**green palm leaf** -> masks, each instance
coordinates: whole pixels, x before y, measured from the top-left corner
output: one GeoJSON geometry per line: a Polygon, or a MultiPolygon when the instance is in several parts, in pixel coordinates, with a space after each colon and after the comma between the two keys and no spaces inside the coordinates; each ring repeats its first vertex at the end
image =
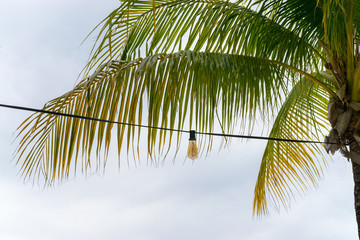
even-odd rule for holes
{"type": "MultiPolygon", "coordinates": [[[[296,29],[291,25],[272,20],[238,3],[232,3],[228,1],[214,1],[181,0],[177,1],[156,1],[155,9],[152,1],[126,1],[105,19],[99,35],[104,37],[94,49],[94,56],[87,66],[87,71],[113,59],[133,59],[141,56],[139,49],[146,50],[146,54],[164,52],[172,52],[178,49],[239,54],[269,58],[280,61],[301,69],[312,68],[317,64],[315,54],[319,55],[315,48],[316,36],[307,34],[308,25],[298,25],[296,29]]],[[[293,25],[297,19],[293,19],[293,25]]]]}
{"type": "MultiPolygon", "coordinates": [[[[253,213],[258,215],[267,211],[268,201],[278,209],[281,202],[283,206],[288,207],[292,199],[295,195],[294,191],[301,194],[310,186],[316,183],[321,176],[321,170],[325,163],[324,161],[314,160],[320,158],[325,159],[323,149],[316,144],[308,144],[289,142],[269,141],[266,147],[262,161],[255,190],[253,213]]],[[[327,120],[327,106],[329,95],[308,79],[302,78],[293,88],[280,110],[275,121],[269,137],[288,139],[321,140],[323,139],[322,131],[329,129],[329,124],[327,120]]]]}
{"type": "Polygon", "coordinates": [[[293,31],[296,35],[305,37],[310,42],[315,46],[318,38],[323,39],[324,32],[323,31],[322,21],[324,16],[323,12],[318,0],[295,0],[291,1],[277,0],[266,0],[261,2],[261,6],[260,11],[265,15],[280,24],[282,24],[293,31]]]}
{"type": "MultiPolygon", "coordinates": [[[[195,127],[199,131],[212,131],[215,117],[216,110],[222,111],[220,118],[225,131],[230,131],[238,118],[251,124],[253,118],[259,111],[265,116],[274,112],[282,93],[287,92],[287,77],[291,77],[293,73],[270,61],[264,59],[237,55],[213,53],[203,53],[186,51],[172,54],[159,54],[129,62],[119,61],[113,61],[103,66],[89,78],[83,80],[73,91],[49,102],[44,108],[48,110],[129,123],[143,123],[143,112],[149,112],[145,123],[151,126],[156,126],[183,129],[187,115],[189,126],[195,127]]],[[[26,178],[27,176],[43,174],[49,182],[67,177],[71,166],[75,165],[76,170],[78,154],[82,154],[82,167],[85,171],[91,164],[92,149],[96,143],[96,154],[98,158],[103,146],[106,155],[109,149],[113,125],[92,121],[40,114],[35,114],[24,123],[19,134],[24,134],[19,147],[20,157],[26,152],[28,153],[21,165],[26,178]],[[34,147],[30,144],[35,141],[34,147]]],[[[119,124],[117,137],[119,152],[122,148],[122,144],[125,136],[127,140],[127,151],[131,148],[132,144],[137,144],[140,138],[140,130],[119,124]]],[[[148,129],[148,151],[151,156],[156,146],[162,146],[168,136],[165,132],[158,135],[156,130],[148,129]]],[[[100,167],[99,157],[96,165],[100,167]]]]}

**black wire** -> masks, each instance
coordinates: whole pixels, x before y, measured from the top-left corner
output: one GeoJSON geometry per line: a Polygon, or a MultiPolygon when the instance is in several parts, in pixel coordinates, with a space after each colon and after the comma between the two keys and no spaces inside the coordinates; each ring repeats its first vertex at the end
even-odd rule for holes
{"type": "MultiPolygon", "coordinates": [[[[190,133],[190,130],[184,130],[167,128],[144,125],[129,123],[120,122],[102,119],[83,116],[64,113],[56,112],[45,110],[25,107],[12,105],[0,104],[0,107],[8,108],[26,111],[37,112],[49,114],[62,116],[66,117],[77,118],[86,120],[103,122],[116,124],[130,126],[155,129],[169,131],[173,131],[185,133],[190,133]]],[[[269,140],[289,142],[306,143],[335,144],[339,143],[331,143],[316,141],[303,140],[289,139],[275,138],[258,136],[244,135],[223,134],[219,133],[196,132],[197,134],[206,135],[216,136],[229,137],[243,138],[250,139],[269,140]]]]}
{"type": "Polygon", "coordinates": [[[251,139],[268,140],[281,141],[288,142],[307,143],[311,143],[332,144],[338,144],[336,143],[331,143],[316,141],[304,140],[288,139],[276,138],[259,136],[243,135],[222,134],[218,133],[209,133],[195,132],[198,134],[208,135],[217,136],[229,137],[244,138],[251,139]]]}
{"type": "Polygon", "coordinates": [[[87,120],[103,122],[116,124],[123,125],[139,127],[146,128],[156,129],[161,130],[172,131],[190,133],[190,131],[184,130],[175,129],[159,127],[144,125],[129,123],[120,122],[102,119],[95,118],[71,114],[56,112],[46,110],[38,109],[12,105],[0,104],[0,107],[22,110],[27,111],[37,112],[62,116],[66,117],[77,118],[87,120]]]}

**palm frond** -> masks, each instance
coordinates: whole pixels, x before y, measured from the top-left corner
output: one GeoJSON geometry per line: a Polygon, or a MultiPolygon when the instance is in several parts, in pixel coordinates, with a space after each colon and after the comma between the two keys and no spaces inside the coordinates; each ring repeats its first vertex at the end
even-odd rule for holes
{"type": "MultiPolygon", "coordinates": [[[[279,209],[280,202],[286,209],[290,204],[291,200],[296,196],[296,192],[300,195],[312,185],[316,185],[317,181],[322,175],[322,168],[325,164],[322,147],[316,144],[308,144],[292,142],[269,141],[267,145],[263,156],[254,194],[254,204],[253,213],[257,215],[263,214],[267,212],[268,202],[270,201],[275,208],[279,209]]],[[[302,78],[293,88],[280,110],[270,133],[270,137],[279,138],[312,140],[316,139],[319,141],[323,140],[322,131],[330,128],[327,119],[327,106],[329,95],[318,86],[306,78],[302,78]]]]}
{"type": "Polygon", "coordinates": [[[292,30],[296,34],[300,36],[306,37],[311,44],[315,46],[318,38],[323,39],[324,35],[323,22],[323,12],[319,5],[319,0],[294,0],[290,1],[282,0],[264,0],[266,1],[261,1],[260,12],[274,21],[292,30]]]}
{"type": "MultiPolygon", "coordinates": [[[[72,91],[46,104],[43,109],[128,123],[142,123],[144,114],[147,111],[146,125],[182,129],[186,121],[198,131],[212,131],[215,118],[215,110],[221,110],[220,118],[225,131],[230,131],[238,118],[250,124],[258,111],[264,114],[273,114],[281,95],[286,92],[291,73],[280,66],[264,59],[252,57],[227,54],[186,51],[172,54],[157,54],[146,58],[128,62],[122,61],[112,61],[102,67],[90,77],[84,80],[72,91]]],[[[92,164],[91,156],[95,152],[98,157],[97,167],[101,164],[99,156],[103,148],[106,156],[109,149],[113,124],[41,114],[35,114],[20,126],[20,135],[23,135],[18,151],[20,156],[24,177],[44,175],[48,183],[69,176],[71,165],[76,170],[78,155],[82,154],[82,168],[86,171],[92,164]]],[[[119,124],[117,134],[117,145],[119,154],[125,137],[127,150],[136,148],[140,140],[140,130],[119,124]]],[[[159,130],[148,129],[148,152],[151,156],[158,145],[161,150],[167,136],[171,138],[172,133],[162,132],[157,134],[159,130]]]]}
{"type": "Polygon", "coordinates": [[[293,66],[303,69],[316,66],[316,34],[307,35],[308,25],[302,25],[301,30],[283,22],[278,23],[246,7],[242,6],[240,2],[234,3],[227,1],[198,0],[156,1],[155,9],[152,1],[132,0],[123,2],[121,6],[113,12],[105,19],[98,38],[98,43],[94,47],[94,54],[86,68],[86,72],[106,62],[117,59],[130,60],[141,56],[141,52],[146,52],[146,56],[156,53],[163,52],[169,53],[179,50],[188,50],[237,54],[262,57],[285,62],[293,66]],[[101,41],[99,36],[103,36],[101,41]]]}

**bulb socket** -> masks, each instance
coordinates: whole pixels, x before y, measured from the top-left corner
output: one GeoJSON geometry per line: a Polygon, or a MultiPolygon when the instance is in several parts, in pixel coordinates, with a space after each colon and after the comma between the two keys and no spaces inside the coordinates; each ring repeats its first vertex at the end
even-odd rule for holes
{"type": "Polygon", "coordinates": [[[195,141],[196,139],[196,135],[195,137],[196,133],[194,130],[190,130],[190,136],[189,140],[191,141],[195,141]]]}

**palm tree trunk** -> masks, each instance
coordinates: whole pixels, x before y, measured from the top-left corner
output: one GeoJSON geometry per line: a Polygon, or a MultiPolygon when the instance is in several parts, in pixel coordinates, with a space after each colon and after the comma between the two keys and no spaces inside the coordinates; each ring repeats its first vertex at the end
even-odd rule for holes
{"type": "MultiPolygon", "coordinates": [[[[360,240],[360,165],[352,159],[353,178],[354,182],[354,204],[358,229],[358,234],[360,240]]],[[[360,147],[356,140],[353,138],[351,139],[350,140],[350,153],[353,154],[360,154],[360,147]]]]}
{"type": "Polygon", "coordinates": [[[354,202],[356,217],[358,228],[358,235],[360,240],[360,165],[354,162],[352,162],[353,173],[354,185],[354,202]]]}
{"type": "Polygon", "coordinates": [[[327,142],[338,143],[336,144],[330,144],[326,145],[326,150],[332,154],[339,150],[347,159],[351,159],[353,173],[354,189],[354,203],[356,218],[358,229],[358,236],[360,240],[360,102],[352,102],[344,104],[336,99],[331,98],[328,107],[328,119],[332,127],[331,131],[329,132],[329,136],[326,137],[327,142]]]}

